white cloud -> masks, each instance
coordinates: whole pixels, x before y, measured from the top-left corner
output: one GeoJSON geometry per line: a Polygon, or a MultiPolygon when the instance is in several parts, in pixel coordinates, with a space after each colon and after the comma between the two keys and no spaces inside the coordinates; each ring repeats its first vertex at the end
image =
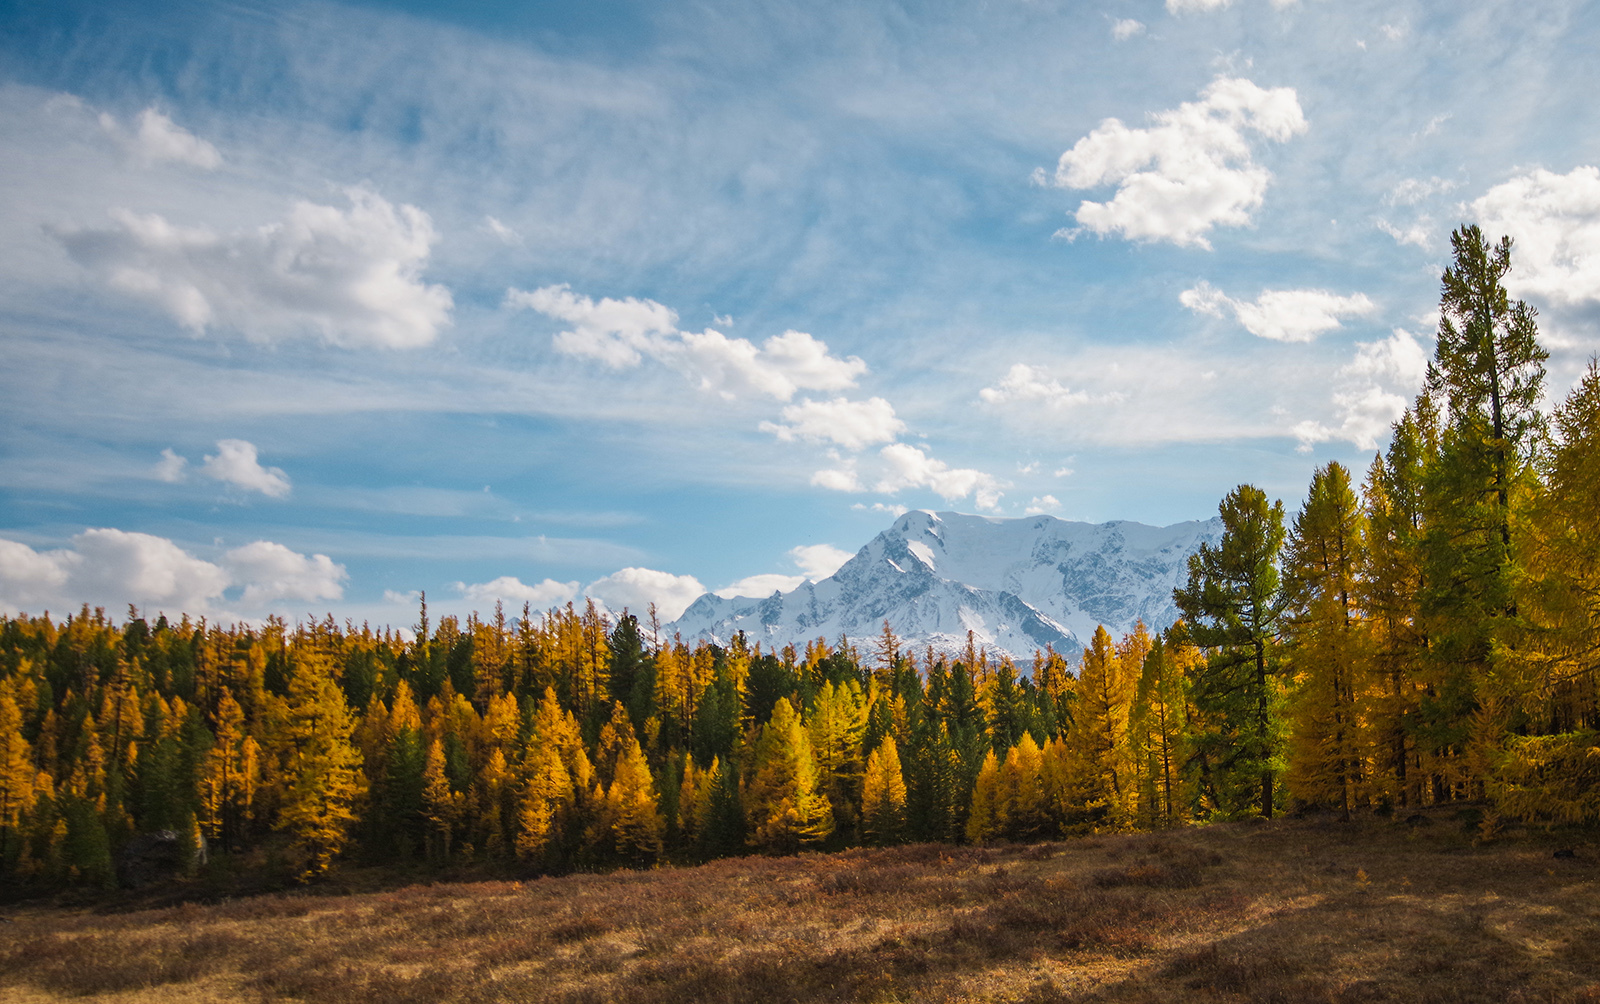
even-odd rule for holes
{"type": "Polygon", "coordinates": [[[1067,477],[1072,475],[1076,472],[1073,468],[1064,466],[1053,470],[1053,476],[1057,478],[1067,477]]]}
{"type": "Polygon", "coordinates": [[[218,454],[205,456],[201,470],[207,475],[219,481],[276,498],[286,497],[290,493],[291,485],[286,473],[277,467],[265,468],[259,463],[256,447],[247,441],[235,439],[224,439],[217,442],[218,454]]]}
{"type": "Polygon", "coordinates": [[[814,581],[831,576],[846,562],[854,557],[854,553],[826,544],[796,546],[788,552],[803,573],[805,577],[814,581]]]}
{"type": "MultiPolygon", "coordinates": [[[[1147,345],[1086,343],[1074,346],[1068,359],[1053,364],[1055,372],[1070,371],[1073,381],[1096,389],[1092,403],[1080,396],[991,394],[984,402],[998,417],[1017,427],[1034,449],[1058,449],[1064,453],[1089,444],[1123,447],[1145,447],[1174,443],[1209,443],[1282,435],[1283,422],[1265,413],[1274,404],[1320,393],[1301,362],[1290,364],[1252,340],[1227,360],[1221,374],[1215,347],[1198,338],[1191,342],[1147,345]],[[1231,393],[1228,387],[1249,387],[1250,393],[1231,393]]],[[[1039,363],[1029,362],[1029,384],[1065,383],[1039,363]]],[[[1073,472],[1069,456],[1061,461],[1055,477],[1067,477],[1073,472]]]]}
{"type": "Polygon", "coordinates": [[[782,416],[786,425],[769,422],[760,423],[760,431],[771,432],[784,442],[799,439],[815,442],[830,441],[848,450],[859,450],[878,443],[892,442],[906,427],[905,423],[897,418],[891,404],[883,398],[874,397],[864,401],[853,401],[840,397],[827,401],[815,401],[807,399],[783,409],[782,416]]]}
{"type": "Polygon", "coordinates": [[[514,608],[527,604],[536,612],[571,601],[578,595],[579,585],[577,581],[563,583],[549,578],[535,584],[525,584],[514,576],[501,576],[489,582],[476,584],[455,583],[455,588],[467,601],[489,607],[499,600],[514,608]]]}
{"type": "Polygon", "coordinates": [[[1600,167],[1581,166],[1562,176],[1540,168],[1494,187],[1469,205],[1473,215],[1491,241],[1503,234],[1514,238],[1513,270],[1504,278],[1507,286],[1516,296],[1534,298],[1558,306],[1581,306],[1600,302],[1600,167]]]}
{"type": "Polygon", "coordinates": [[[226,553],[225,562],[232,582],[246,584],[240,602],[248,608],[254,608],[275,600],[340,600],[343,595],[343,583],[349,578],[345,568],[321,553],[309,556],[300,554],[281,544],[259,540],[226,553]]]}
{"type": "Polygon", "coordinates": [[[1084,189],[1116,183],[1118,193],[1108,202],[1083,201],[1075,215],[1079,226],[1102,236],[1116,232],[1132,240],[1166,240],[1181,245],[1211,248],[1204,234],[1215,226],[1244,226],[1263,199],[1272,174],[1253,161],[1247,133],[1280,142],[1308,129],[1293,88],[1264,89],[1243,78],[1219,78],[1203,91],[1200,100],[1154,114],[1151,128],[1131,129],[1115,118],[1107,119],[1060,157],[1053,181],[1058,187],[1084,189]]]}
{"type": "Polygon", "coordinates": [[[908,506],[897,504],[873,503],[870,507],[864,504],[856,503],[851,508],[855,510],[879,512],[889,514],[896,519],[910,511],[908,506]]]}
{"type": "Polygon", "coordinates": [[[554,347],[563,354],[594,359],[617,369],[638,366],[646,356],[681,372],[705,389],[729,399],[754,393],[788,401],[799,390],[838,390],[853,386],[868,367],[859,357],[837,358],[825,343],[806,333],[792,330],[769,338],[759,347],[746,339],[728,337],[712,329],[697,333],[678,330],[676,312],[655,301],[632,298],[595,300],[574,293],[564,284],[530,291],[508,289],[504,302],[507,308],[532,310],[574,326],[553,336],[554,347]]]}
{"type": "Polygon", "coordinates": [[[400,591],[385,589],[383,593],[383,601],[390,604],[416,606],[421,598],[421,594],[419,590],[400,591]]]}
{"type": "Polygon", "coordinates": [[[1246,330],[1261,338],[1286,342],[1310,342],[1323,332],[1340,327],[1340,318],[1369,315],[1376,310],[1375,304],[1362,293],[1342,296],[1322,290],[1266,290],[1253,301],[1235,300],[1201,280],[1196,286],[1182,292],[1179,298],[1183,305],[1196,312],[1222,317],[1228,309],[1246,330]]]}
{"type": "Polygon", "coordinates": [[[1146,26],[1141,22],[1135,19],[1118,19],[1112,25],[1111,31],[1114,38],[1120,42],[1144,33],[1146,26]]]}
{"type": "Polygon", "coordinates": [[[854,493],[866,490],[853,467],[848,466],[843,468],[832,468],[815,471],[810,480],[811,485],[829,490],[854,493]]]}
{"type": "Polygon", "coordinates": [[[1022,363],[1013,365],[996,386],[982,388],[979,392],[980,399],[989,404],[1002,404],[1010,402],[1035,402],[1054,409],[1064,409],[1089,404],[1119,401],[1124,395],[1115,391],[1092,394],[1087,391],[1069,388],[1052,378],[1041,368],[1022,363]]]}
{"type": "Polygon", "coordinates": [[[151,302],[198,335],[216,327],[237,331],[254,341],[270,341],[312,334],[331,344],[349,347],[412,348],[430,344],[449,321],[453,303],[449,290],[420,280],[435,236],[430,217],[412,205],[396,207],[366,188],[351,188],[349,210],[305,202],[294,203],[287,220],[251,231],[226,234],[175,225],[156,213],[142,216],[124,209],[112,210],[112,228],[51,231],[73,259],[121,293],[151,302]]]}
{"type": "Polygon", "coordinates": [[[1393,206],[1407,206],[1416,205],[1436,195],[1448,193],[1458,186],[1456,182],[1436,176],[1425,179],[1406,178],[1395,185],[1384,197],[1385,204],[1393,206]]]}
{"type": "Polygon", "coordinates": [[[853,554],[828,544],[797,546],[789,550],[788,555],[801,570],[801,574],[765,573],[748,576],[715,591],[722,598],[746,597],[763,598],[775,592],[789,592],[805,582],[824,579],[836,572],[853,554]]]}
{"type": "Polygon", "coordinates": [[[508,226],[493,216],[487,214],[484,218],[484,227],[503,243],[509,246],[519,246],[524,244],[524,239],[516,230],[508,226]]]}
{"type": "Polygon", "coordinates": [[[1061,502],[1052,495],[1047,494],[1032,499],[1024,511],[1026,515],[1034,515],[1054,513],[1059,511],[1061,507],[1061,502]]]}
{"type": "Polygon", "coordinates": [[[1362,449],[1375,449],[1378,441],[1402,415],[1421,386],[1428,360],[1428,352],[1414,335],[1397,327],[1389,338],[1359,344],[1353,360],[1339,369],[1335,376],[1336,387],[1331,396],[1337,424],[1329,425],[1317,420],[1305,420],[1295,425],[1292,432],[1300,441],[1300,451],[1308,451],[1314,443],[1336,440],[1347,441],[1362,449]]]}
{"type": "Polygon", "coordinates": [[[170,448],[164,448],[161,455],[162,459],[153,466],[153,474],[159,480],[169,483],[179,483],[185,479],[185,471],[188,463],[187,459],[177,454],[170,448]]]}
{"type": "Polygon", "coordinates": [[[775,592],[788,592],[800,586],[807,578],[802,575],[786,575],[774,573],[764,573],[747,577],[715,591],[717,596],[728,599],[737,597],[764,598],[775,592]]]}
{"type": "Polygon", "coordinates": [[[238,601],[253,609],[262,609],[275,601],[342,600],[346,570],[323,554],[305,556],[274,542],[258,541],[226,552],[217,563],[196,557],[167,538],[109,528],[87,529],[72,538],[71,547],[39,552],[16,541],[0,540],[0,610],[75,609],[84,602],[115,608],[131,603],[177,613],[207,614],[217,612],[227,590],[243,587],[238,601]]]}
{"type": "Polygon", "coordinates": [[[148,164],[164,162],[183,164],[206,170],[214,170],[222,164],[221,156],[213,145],[177,125],[166,115],[151,107],[141,112],[137,118],[135,130],[130,134],[110,114],[102,113],[99,117],[100,126],[119,142],[137,159],[148,164]]]}
{"type": "Polygon", "coordinates": [[[1432,218],[1423,214],[1409,225],[1403,228],[1395,225],[1381,217],[1376,220],[1376,226],[1391,237],[1398,243],[1404,245],[1409,244],[1426,249],[1431,244],[1432,218]]]}
{"type": "Polygon", "coordinates": [[[1173,14],[1202,13],[1216,11],[1230,6],[1232,0],[1166,0],[1166,9],[1173,14]]]}
{"type": "Polygon", "coordinates": [[[680,575],[638,567],[621,569],[590,584],[584,591],[586,595],[604,603],[609,610],[618,613],[625,609],[642,616],[652,602],[656,604],[658,616],[664,622],[676,620],[691,603],[707,591],[694,576],[680,575]]]}
{"type": "Polygon", "coordinates": [[[879,451],[886,467],[884,475],[874,488],[878,491],[893,494],[905,488],[919,487],[930,489],[948,501],[972,496],[979,509],[996,509],[1001,495],[998,483],[992,475],[973,469],[950,468],[945,462],[929,456],[920,448],[911,444],[894,443],[879,451]]]}

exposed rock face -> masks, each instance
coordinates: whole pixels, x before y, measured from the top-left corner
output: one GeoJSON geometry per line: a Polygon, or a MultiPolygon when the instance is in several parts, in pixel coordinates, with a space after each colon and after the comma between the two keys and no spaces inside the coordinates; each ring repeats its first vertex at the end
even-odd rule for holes
{"type": "Polygon", "coordinates": [[[905,646],[950,652],[965,648],[968,630],[991,654],[1023,658],[1048,645],[1065,654],[1077,653],[1098,624],[1120,634],[1141,620],[1152,629],[1164,628],[1179,616],[1170,594],[1186,578],[1187,558],[1204,542],[1215,543],[1221,536],[1221,520],[1193,521],[1160,528],[1126,521],[1092,524],[1065,521],[1048,516],[1009,519],[919,511],[905,514],[829,578],[762,599],[700,596],[670,628],[688,639],[703,638],[724,644],[737,631],[768,648],[842,636],[868,643],[886,619],[905,646]]]}

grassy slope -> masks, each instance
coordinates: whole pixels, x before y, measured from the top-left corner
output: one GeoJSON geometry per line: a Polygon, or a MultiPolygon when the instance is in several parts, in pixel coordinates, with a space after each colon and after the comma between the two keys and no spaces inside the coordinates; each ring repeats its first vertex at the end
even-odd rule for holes
{"type": "Polygon", "coordinates": [[[1552,856],[1565,842],[1527,834],[1478,846],[1446,812],[1422,826],[1384,821],[1280,821],[984,849],[923,846],[792,858],[727,860],[692,868],[495,883],[440,884],[344,896],[284,895],[111,914],[27,906],[0,924],[0,998],[23,1004],[72,998],[126,1001],[303,1000],[368,1004],[417,1001],[684,1002],[1198,1000],[1301,1001],[1600,1001],[1600,847],[1583,837],[1573,857],[1552,856]]]}

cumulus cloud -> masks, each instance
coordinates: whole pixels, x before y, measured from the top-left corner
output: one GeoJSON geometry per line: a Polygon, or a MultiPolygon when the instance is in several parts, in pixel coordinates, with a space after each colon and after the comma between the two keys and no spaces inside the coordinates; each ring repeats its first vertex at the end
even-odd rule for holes
{"type": "Polygon", "coordinates": [[[1375,449],[1379,438],[1401,417],[1422,384],[1428,360],[1428,351],[1417,338],[1405,330],[1396,328],[1388,338],[1371,342],[1359,343],[1354,358],[1335,373],[1335,388],[1331,397],[1337,423],[1331,425],[1315,420],[1301,421],[1292,430],[1304,453],[1315,443],[1336,440],[1347,441],[1362,449],[1375,449]]]}
{"type": "Polygon", "coordinates": [[[246,440],[224,439],[217,442],[218,454],[205,456],[201,471],[213,479],[248,490],[257,491],[274,498],[284,498],[290,493],[291,485],[286,473],[279,468],[265,468],[259,463],[257,448],[246,440]]]}
{"type": "Polygon", "coordinates": [[[177,483],[184,480],[188,462],[186,458],[177,454],[170,448],[164,448],[161,454],[162,459],[153,466],[153,474],[159,480],[169,483],[177,483]]]}
{"type": "Polygon", "coordinates": [[[1166,0],[1166,8],[1170,14],[1202,13],[1216,11],[1230,6],[1232,0],[1166,0]]]}
{"type": "Polygon", "coordinates": [[[788,553],[802,571],[805,577],[814,581],[831,576],[846,562],[854,557],[854,553],[826,544],[803,545],[792,548],[788,553]]]}
{"type": "Polygon", "coordinates": [[[103,113],[98,117],[100,125],[138,160],[150,164],[166,162],[182,164],[205,170],[214,170],[222,164],[221,156],[212,144],[197,137],[151,106],[139,114],[131,134],[111,114],[103,113]]]}
{"type": "Polygon", "coordinates": [[[930,456],[917,446],[895,442],[879,452],[885,464],[885,474],[875,487],[877,491],[893,494],[903,489],[916,487],[927,488],[949,501],[971,496],[979,509],[996,509],[1001,495],[998,483],[992,475],[974,469],[952,468],[946,463],[930,456]]]}
{"type": "Polygon", "coordinates": [[[447,288],[420,280],[436,235],[428,214],[411,205],[396,207],[367,188],[348,189],[349,209],[297,201],[285,221],[246,232],[219,234],[206,228],[177,226],[156,213],[142,216],[125,209],[112,210],[112,227],[51,231],[72,258],[119,292],[152,303],[198,335],[212,329],[229,329],[261,342],[314,334],[330,344],[348,347],[413,348],[430,344],[449,321],[453,300],[447,288]]]}
{"type": "Polygon", "coordinates": [[[797,404],[786,406],[782,413],[784,424],[761,422],[760,430],[774,434],[783,441],[804,440],[814,442],[831,442],[848,450],[859,450],[869,446],[892,441],[907,428],[905,423],[897,418],[891,404],[879,396],[863,401],[853,401],[839,397],[826,401],[803,400],[797,404]]]}
{"type": "Polygon", "coordinates": [[[1513,268],[1504,281],[1516,296],[1540,300],[1550,305],[1572,307],[1600,304],[1600,168],[1583,165],[1563,175],[1539,169],[1497,185],[1469,205],[1473,215],[1491,240],[1505,233],[1514,239],[1513,268]]]}
{"type": "Polygon", "coordinates": [[[1092,394],[1084,390],[1066,387],[1039,367],[1023,363],[1013,365],[1004,377],[994,386],[980,389],[979,398],[989,404],[1004,404],[1010,402],[1034,402],[1055,409],[1064,409],[1087,404],[1120,401],[1123,397],[1122,392],[1114,391],[1092,394]]]}
{"type": "Polygon", "coordinates": [[[246,608],[253,608],[274,600],[337,600],[342,598],[344,582],[348,579],[347,571],[324,554],[302,555],[281,544],[261,540],[230,551],[225,555],[231,581],[245,583],[240,601],[246,608]]]}
{"type": "Polygon", "coordinates": [[[1342,326],[1340,318],[1367,315],[1377,309],[1372,301],[1362,293],[1342,296],[1322,290],[1266,290],[1253,301],[1234,300],[1203,281],[1180,294],[1180,302],[1193,311],[1219,317],[1230,311],[1245,329],[1258,337],[1283,342],[1310,342],[1323,332],[1342,326]]]}
{"type": "Polygon", "coordinates": [[[595,300],[574,293],[564,284],[528,291],[508,289],[504,302],[509,309],[530,309],[573,326],[553,336],[557,352],[596,360],[613,368],[632,368],[648,358],[680,371],[705,389],[728,399],[756,394],[787,401],[799,390],[832,391],[854,386],[856,379],[868,370],[861,358],[833,356],[825,343],[806,333],[792,330],[769,338],[759,347],[744,338],[731,338],[711,328],[701,332],[679,331],[676,312],[653,300],[632,298],[595,300]]]}
{"type": "Polygon", "coordinates": [[[1115,232],[1134,240],[1169,241],[1178,245],[1211,248],[1205,234],[1215,226],[1243,226],[1250,222],[1250,213],[1261,205],[1272,174],[1253,160],[1249,134],[1281,143],[1308,128],[1293,88],[1264,89],[1246,79],[1218,78],[1196,100],[1153,115],[1150,128],[1131,128],[1111,117],[1060,156],[1053,182],[1059,187],[1085,190],[1115,183],[1118,193],[1108,202],[1083,201],[1075,215],[1080,228],[1104,236],[1115,232]]]}
{"type": "Polygon", "coordinates": [[[501,576],[489,582],[475,584],[455,583],[454,587],[467,601],[487,607],[499,601],[514,608],[526,603],[537,612],[572,601],[578,594],[579,585],[577,581],[563,583],[549,578],[534,584],[526,584],[513,576],[501,576]]]}
{"type": "Polygon", "coordinates": [[[771,595],[775,592],[788,592],[800,586],[807,578],[802,575],[787,575],[776,573],[764,573],[746,577],[714,591],[717,596],[727,599],[739,597],[752,598],[763,598],[771,595]]]}
{"type": "Polygon", "coordinates": [[[1112,25],[1111,29],[1113,37],[1120,42],[1144,33],[1146,26],[1141,22],[1135,19],[1118,19],[1112,25]]]}
{"type": "Polygon", "coordinates": [[[1024,510],[1026,515],[1048,514],[1058,512],[1062,504],[1052,495],[1047,494],[1033,498],[1024,510]]]}
{"type": "Polygon", "coordinates": [[[167,538],[109,528],[88,529],[72,538],[71,547],[39,552],[16,541],[0,540],[0,609],[11,611],[75,608],[84,602],[116,608],[128,603],[176,612],[207,613],[216,610],[230,589],[242,589],[236,601],[256,610],[277,601],[341,600],[347,575],[343,566],[320,554],[307,556],[270,541],[259,541],[228,551],[216,562],[197,558],[167,538]]]}
{"type": "Polygon", "coordinates": [[[586,595],[600,601],[611,611],[620,613],[624,608],[641,615],[654,603],[659,617],[664,622],[676,620],[691,603],[707,591],[695,577],[637,567],[627,567],[593,582],[584,591],[586,595]]]}
{"type": "Polygon", "coordinates": [[[829,468],[816,471],[809,480],[811,485],[829,490],[854,493],[864,491],[865,487],[860,480],[859,476],[851,465],[839,468],[829,468]]]}

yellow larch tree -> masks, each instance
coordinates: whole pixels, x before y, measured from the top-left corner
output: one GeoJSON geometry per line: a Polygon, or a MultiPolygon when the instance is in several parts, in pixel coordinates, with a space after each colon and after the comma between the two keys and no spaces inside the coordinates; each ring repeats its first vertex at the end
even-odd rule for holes
{"type": "Polygon", "coordinates": [[[999,833],[1011,839],[1023,840],[1036,839],[1045,833],[1050,825],[1050,812],[1043,774],[1043,753],[1030,733],[1024,732],[1020,740],[1009,749],[1000,770],[995,809],[996,824],[999,833]]]}
{"type": "Polygon", "coordinates": [[[989,749],[986,753],[975,782],[965,828],[965,835],[968,843],[981,844],[999,835],[998,806],[1000,782],[1000,763],[993,750],[989,749]]]}
{"type": "Polygon", "coordinates": [[[904,836],[906,823],[905,804],[907,791],[897,744],[894,736],[886,736],[868,757],[863,782],[861,815],[863,833],[873,844],[881,846],[900,842],[904,836]]]}
{"type": "Polygon", "coordinates": [[[358,804],[365,792],[365,780],[360,771],[361,754],[351,741],[354,725],[341,690],[332,678],[332,665],[322,658],[301,659],[290,680],[284,725],[287,757],[281,766],[286,788],[276,827],[290,833],[302,858],[302,879],[308,879],[324,873],[348,843],[358,804]]]}
{"type": "Polygon", "coordinates": [[[215,740],[204,761],[199,786],[200,805],[197,817],[205,836],[226,849],[234,849],[243,834],[243,829],[252,818],[256,792],[260,779],[261,768],[258,743],[247,731],[244,711],[227,686],[219,689],[215,728],[215,740]]]}
{"type": "Polygon", "coordinates": [[[833,832],[834,824],[830,803],[820,789],[819,774],[806,731],[787,698],[778,698],[769,721],[763,726],[754,747],[750,777],[742,794],[750,828],[750,844],[773,853],[792,853],[804,845],[819,843],[833,832]]]}

